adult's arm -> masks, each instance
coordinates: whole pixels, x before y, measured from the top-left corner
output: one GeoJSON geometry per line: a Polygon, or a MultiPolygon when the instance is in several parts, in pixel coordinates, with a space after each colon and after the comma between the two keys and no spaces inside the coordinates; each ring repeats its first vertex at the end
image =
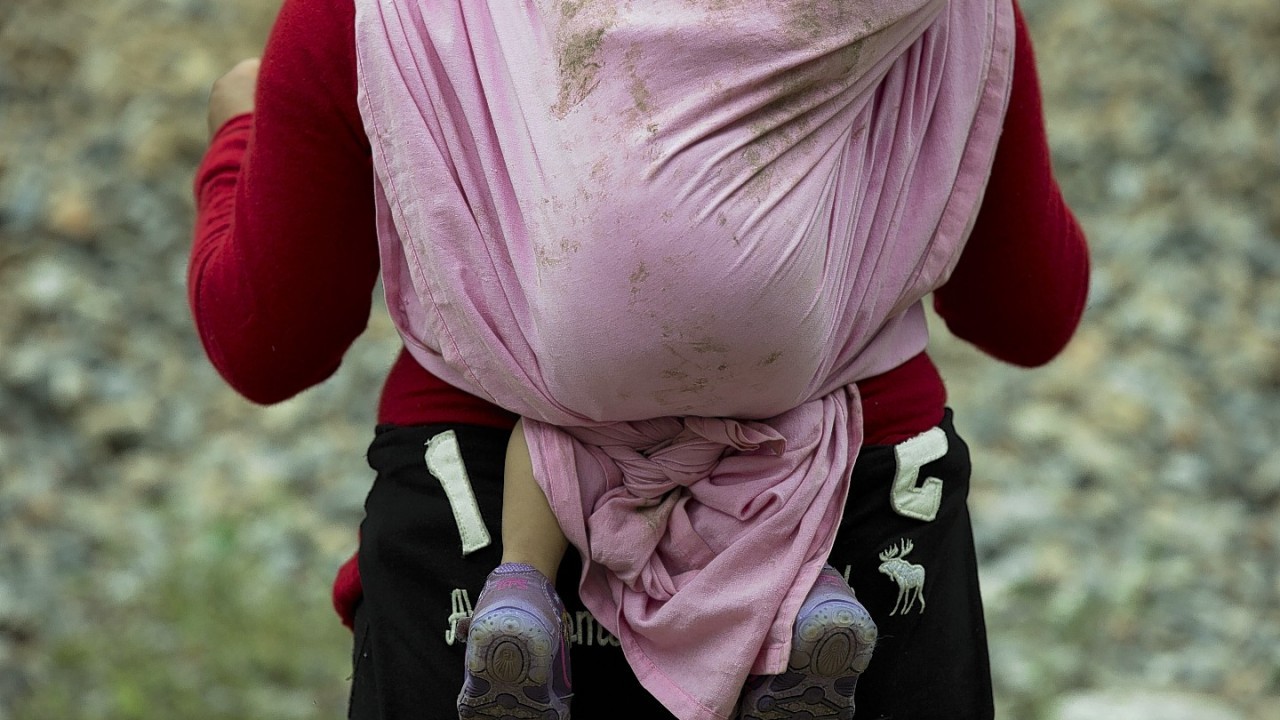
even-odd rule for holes
{"type": "Polygon", "coordinates": [[[1028,367],[1045,364],[1063,349],[1078,325],[1085,306],[1089,273],[1089,259],[1085,236],[1066,203],[1052,172],[1033,48],[1024,17],[1015,2],[1016,28],[1015,58],[1009,106],[984,201],[965,250],[948,282],[934,293],[935,308],[953,333],[998,359],[1028,367]]]}
{"type": "Polygon", "coordinates": [[[329,377],[339,366],[343,354],[367,325],[378,267],[370,154],[356,103],[354,4],[349,0],[286,0],[263,52],[253,113],[235,116],[216,131],[195,179],[197,214],[189,275],[189,300],[198,331],[211,362],[232,387],[251,400],[263,404],[281,401],[329,377]]]}

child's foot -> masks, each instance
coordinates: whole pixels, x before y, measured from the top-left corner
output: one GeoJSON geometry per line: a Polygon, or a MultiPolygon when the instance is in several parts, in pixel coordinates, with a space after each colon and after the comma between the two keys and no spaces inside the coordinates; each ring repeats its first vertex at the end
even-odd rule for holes
{"type": "Polygon", "coordinates": [[[793,636],[793,644],[787,670],[779,675],[749,677],[744,690],[738,717],[742,720],[776,720],[795,718],[847,720],[854,717],[854,693],[858,678],[868,665],[877,637],[876,625],[840,574],[828,565],[822,571],[798,613],[793,636]]]}
{"type": "Polygon", "coordinates": [[[465,673],[463,687],[458,699],[459,718],[489,718],[503,720],[568,720],[571,694],[568,645],[565,629],[568,622],[563,605],[546,577],[529,565],[509,563],[500,566],[490,574],[479,597],[472,617],[458,624],[466,638],[465,673]]]}

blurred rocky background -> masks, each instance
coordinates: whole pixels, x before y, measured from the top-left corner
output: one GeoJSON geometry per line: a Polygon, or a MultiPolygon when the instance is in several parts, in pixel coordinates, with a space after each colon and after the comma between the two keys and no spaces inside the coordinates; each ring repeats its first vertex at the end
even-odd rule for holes
{"type": "MultiPolygon", "coordinates": [[[[353,545],[370,474],[363,461],[380,381],[398,345],[386,318],[378,314],[335,378],[291,402],[265,409],[248,404],[223,385],[205,359],[185,308],[185,269],[193,213],[189,185],[205,144],[205,101],[210,82],[238,59],[258,53],[279,3],[272,0],[5,0],[0,3],[0,720],[344,717],[350,640],[329,607],[328,582],[353,545]]],[[[1037,48],[1056,168],[1065,192],[1090,235],[1095,269],[1089,311],[1073,346],[1048,368],[1029,372],[1001,366],[938,332],[935,351],[975,458],[974,509],[1000,717],[1054,720],[1261,720],[1280,717],[1280,56],[1280,4],[1273,0],[1024,0],[1037,48]]]]}

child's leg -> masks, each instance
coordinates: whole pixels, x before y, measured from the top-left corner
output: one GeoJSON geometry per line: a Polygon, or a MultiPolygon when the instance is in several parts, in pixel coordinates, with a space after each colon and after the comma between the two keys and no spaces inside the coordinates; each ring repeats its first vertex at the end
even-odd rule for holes
{"type": "Polygon", "coordinates": [[[458,624],[467,641],[463,687],[457,701],[459,718],[543,718],[547,720],[567,720],[572,696],[566,614],[553,582],[568,544],[542,490],[535,480],[522,423],[517,424],[510,438],[505,459],[502,515],[503,561],[487,578],[471,617],[458,624]]]}
{"type": "Polygon", "coordinates": [[[522,420],[516,424],[508,445],[505,463],[501,535],[503,546],[502,563],[525,563],[533,566],[553,583],[568,544],[544,493],[534,477],[522,420]]]}

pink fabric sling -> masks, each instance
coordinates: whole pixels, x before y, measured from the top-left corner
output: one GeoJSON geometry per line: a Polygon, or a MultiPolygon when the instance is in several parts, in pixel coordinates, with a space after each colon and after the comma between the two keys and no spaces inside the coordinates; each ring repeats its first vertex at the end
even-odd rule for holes
{"type": "Polygon", "coordinates": [[[569,538],[585,559],[580,593],[589,609],[619,640],[640,681],[681,719],[728,718],[747,674],[776,673],[786,668],[793,618],[830,550],[863,434],[856,380],[887,371],[924,349],[927,335],[920,299],[947,279],[978,210],[1001,126],[1012,68],[1012,7],[1007,0],[650,0],[614,1],[356,0],[360,106],[373,149],[384,284],[390,310],[411,352],[430,372],[525,417],[536,474],[569,538]]]}

